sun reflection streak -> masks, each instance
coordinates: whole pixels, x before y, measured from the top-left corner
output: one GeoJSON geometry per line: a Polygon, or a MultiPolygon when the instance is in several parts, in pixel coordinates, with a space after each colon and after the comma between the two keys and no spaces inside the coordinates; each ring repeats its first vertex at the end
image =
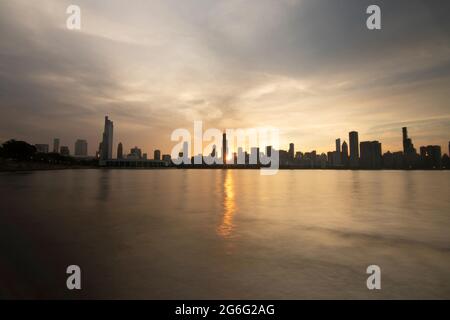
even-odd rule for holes
{"type": "Polygon", "coordinates": [[[233,222],[233,218],[236,210],[235,197],[234,184],[232,175],[231,170],[226,170],[226,173],[224,183],[223,211],[223,216],[221,224],[217,227],[217,233],[224,238],[231,238],[235,226],[233,222]]]}

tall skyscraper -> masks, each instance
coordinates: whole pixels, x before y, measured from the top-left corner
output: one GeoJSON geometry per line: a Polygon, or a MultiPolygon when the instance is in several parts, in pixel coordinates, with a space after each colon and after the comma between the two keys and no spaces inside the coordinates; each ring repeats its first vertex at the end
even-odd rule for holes
{"type": "Polygon", "coordinates": [[[108,116],[105,116],[105,120],[103,136],[102,142],[101,153],[101,160],[105,160],[112,159],[113,137],[113,122],[108,119],[108,116]]]}
{"type": "Polygon", "coordinates": [[[289,149],[288,153],[289,157],[289,161],[293,161],[294,159],[295,154],[295,150],[294,143],[290,143],[289,145],[289,149]]]}
{"type": "Polygon", "coordinates": [[[226,133],[223,133],[222,149],[222,153],[223,163],[226,164],[227,155],[228,149],[227,142],[226,133]]]}
{"type": "Polygon", "coordinates": [[[155,150],[154,153],[154,160],[159,160],[157,161],[161,160],[161,154],[160,150],[155,150]]]}
{"type": "Polygon", "coordinates": [[[60,142],[59,138],[55,138],[53,142],[53,152],[55,153],[59,153],[60,149],[59,145],[60,143],[60,142]]]}
{"type": "Polygon", "coordinates": [[[341,157],[342,163],[346,168],[349,164],[349,161],[348,146],[345,140],[342,144],[342,148],[341,157]]]}
{"type": "Polygon", "coordinates": [[[75,143],[75,156],[81,156],[86,157],[88,152],[88,145],[86,140],[77,139],[75,143]]]}
{"type": "Polygon", "coordinates": [[[409,138],[408,137],[407,127],[403,127],[402,129],[403,141],[403,151],[406,156],[417,153],[416,152],[416,151],[413,144],[411,139],[409,138]]]}
{"type": "Polygon", "coordinates": [[[416,166],[417,164],[417,154],[411,139],[409,138],[408,137],[407,127],[403,127],[402,129],[403,141],[403,151],[405,163],[407,168],[412,168],[416,166]]]}
{"type": "Polygon", "coordinates": [[[123,159],[123,146],[121,142],[119,142],[117,149],[117,159],[123,159]]]}
{"type": "Polygon", "coordinates": [[[359,164],[359,143],[358,132],[354,131],[350,132],[349,133],[350,153],[350,167],[353,168],[357,168],[359,164]]]}
{"type": "Polygon", "coordinates": [[[337,138],[335,142],[336,147],[335,154],[334,165],[336,166],[340,166],[341,164],[341,147],[340,138],[337,138]]]}

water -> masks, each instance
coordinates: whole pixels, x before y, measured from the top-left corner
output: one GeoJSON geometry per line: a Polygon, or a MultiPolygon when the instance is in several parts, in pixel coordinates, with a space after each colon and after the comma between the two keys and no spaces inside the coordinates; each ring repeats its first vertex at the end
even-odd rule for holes
{"type": "Polygon", "coordinates": [[[93,169],[0,174],[0,251],[0,298],[103,298],[202,299],[401,298],[450,298],[450,172],[400,171],[326,171],[315,170],[281,171],[276,176],[261,176],[257,170],[97,170],[93,169]],[[66,289],[66,267],[73,263],[82,268],[82,292],[71,292],[66,289]],[[369,291],[366,286],[366,267],[372,264],[380,265],[382,274],[381,291],[369,291]]]}

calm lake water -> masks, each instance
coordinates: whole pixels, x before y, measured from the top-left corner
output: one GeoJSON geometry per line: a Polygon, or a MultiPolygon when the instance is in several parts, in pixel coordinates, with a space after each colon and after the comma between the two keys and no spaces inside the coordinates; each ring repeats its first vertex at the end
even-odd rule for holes
{"type": "Polygon", "coordinates": [[[93,169],[0,174],[0,298],[97,298],[212,299],[391,298],[450,298],[450,172],[284,170],[273,176],[261,176],[258,170],[100,170],[93,169]],[[66,267],[72,264],[80,265],[82,272],[82,291],[74,292],[66,290],[66,267]],[[381,290],[369,291],[366,286],[366,267],[373,264],[381,266],[381,290]]]}

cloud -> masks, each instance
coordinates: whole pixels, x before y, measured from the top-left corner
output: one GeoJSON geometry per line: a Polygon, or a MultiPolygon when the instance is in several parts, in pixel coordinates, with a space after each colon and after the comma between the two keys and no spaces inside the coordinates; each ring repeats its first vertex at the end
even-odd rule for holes
{"type": "Polygon", "coordinates": [[[50,142],[56,135],[71,146],[77,137],[89,139],[91,154],[95,151],[101,134],[103,117],[107,113],[115,122],[115,142],[122,141],[127,148],[138,144],[148,152],[157,147],[168,153],[172,145],[169,138],[172,130],[181,127],[192,127],[192,120],[203,120],[209,128],[273,126],[282,128],[282,144],[292,141],[303,150],[325,151],[333,147],[334,139],[355,129],[368,138],[385,139],[386,148],[400,148],[401,142],[390,123],[406,123],[417,128],[420,142],[447,145],[449,128],[444,123],[450,114],[448,89],[450,72],[450,24],[444,12],[450,7],[447,1],[386,1],[264,0],[253,2],[236,0],[224,1],[109,1],[77,1],[82,10],[82,31],[65,30],[66,8],[71,1],[37,1],[2,1],[0,15],[0,87],[0,137],[16,137],[36,143],[50,142]],[[374,2],[382,8],[382,31],[368,31],[365,26],[365,8],[374,2]]]}

